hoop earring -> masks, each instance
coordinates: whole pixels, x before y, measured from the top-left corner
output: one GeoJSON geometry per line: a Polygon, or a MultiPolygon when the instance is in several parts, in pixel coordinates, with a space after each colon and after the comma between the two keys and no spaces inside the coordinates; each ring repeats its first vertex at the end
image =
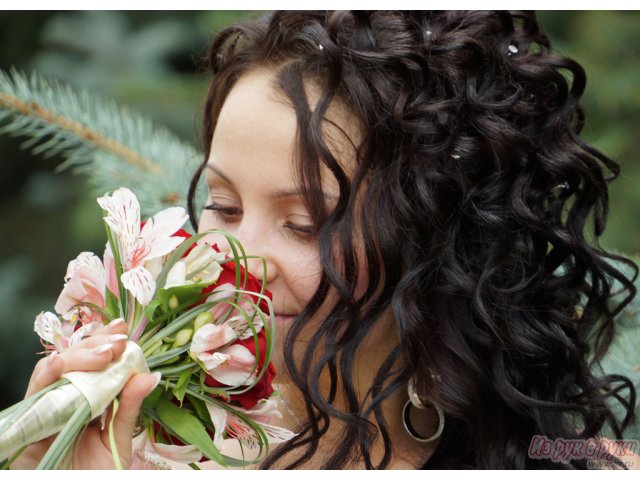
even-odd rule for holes
{"type": "Polygon", "coordinates": [[[420,442],[425,443],[431,442],[439,438],[443,432],[445,421],[443,410],[438,406],[432,403],[431,406],[433,406],[437,412],[438,416],[438,427],[435,433],[429,437],[423,437],[418,433],[411,423],[410,415],[411,409],[413,406],[419,409],[426,409],[429,407],[424,404],[415,391],[415,375],[408,383],[408,391],[409,399],[404,405],[402,414],[404,427],[411,437],[420,442]]]}

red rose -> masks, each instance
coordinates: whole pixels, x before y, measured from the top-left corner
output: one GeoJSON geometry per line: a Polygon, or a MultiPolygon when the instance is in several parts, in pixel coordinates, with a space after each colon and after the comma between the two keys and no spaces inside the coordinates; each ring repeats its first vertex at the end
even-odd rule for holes
{"type": "MultiPolygon", "coordinates": [[[[185,238],[185,240],[190,238],[192,235],[187,232],[183,229],[179,229],[179,230],[175,232],[172,236],[175,237],[181,237],[185,238]]],[[[182,258],[186,257],[195,247],[197,242],[193,244],[192,244],[183,255],[182,258]]],[[[216,251],[220,251],[217,249],[216,247],[216,251]]]]}
{"type": "MultiPolygon", "coordinates": [[[[236,285],[236,270],[234,262],[229,262],[222,265],[223,270],[215,284],[203,289],[203,293],[210,293],[218,286],[227,283],[234,285],[236,285]]],[[[249,292],[253,292],[260,293],[262,285],[262,283],[249,273],[246,277],[246,285],[244,289],[249,292]]],[[[258,297],[254,296],[253,300],[263,312],[268,313],[269,311],[267,302],[263,299],[262,299],[257,303],[258,297]]],[[[240,283],[239,287],[242,287],[246,273],[244,267],[240,264],[240,283]]],[[[271,300],[272,300],[272,294],[266,288],[263,294],[271,300]]],[[[218,252],[217,245],[213,245],[213,248],[218,252]]]]}

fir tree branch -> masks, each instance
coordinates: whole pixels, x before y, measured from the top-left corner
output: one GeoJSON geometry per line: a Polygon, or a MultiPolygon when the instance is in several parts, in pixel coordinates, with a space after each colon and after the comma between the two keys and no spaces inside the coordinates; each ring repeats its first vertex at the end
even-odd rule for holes
{"type": "Polygon", "coordinates": [[[4,93],[0,93],[0,108],[7,108],[26,116],[38,117],[49,124],[58,126],[61,130],[66,130],[83,139],[96,145],[97,148],[112,152],[114,154],[119,156],[128,161],[137,167],[148,171],[157,172],[162,170],[157,164],[145,159],[130,149],[112,140],[107,138],[79,123],[51,112],[34,103],[28,104],[11,95],[4,93]]]}
{"type": "MultiPolygon", "coordinates": [[[[147,119],[109,101],[85,91],[77,92],[67,86],[34,73],[29,78],[13,69],[9,74],[0,70],[0,133],[29,137],[23,144],[23,148],[31,148],[35,154],[43,154],[46,158],[60,153],[66,160],[58,167],[59,171],[73,166],[73,172],[86,174],[97,196],[124,186],[136,191],[143,215],[150,215],[171,205],[185,205],[191,177],[203,155],[191,145],[182,141],[166,129],[160,128],[147,119]]],[[[197,190],[197,200],[202,203],[206,191],[202,182],[197,190]]]]}

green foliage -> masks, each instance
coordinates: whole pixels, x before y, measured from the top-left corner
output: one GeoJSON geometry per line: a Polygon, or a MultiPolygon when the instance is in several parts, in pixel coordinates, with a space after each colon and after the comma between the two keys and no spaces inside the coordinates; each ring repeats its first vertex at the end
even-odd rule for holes
{"type": "Polygon", "coordinates": [[[97,194],[125,186],[136,190],[143,214],[148,215],[174,204],[185,204],[190,177],[196,167],[201,156],[194,148],[183,142],[166,130],[154,127],[149,120],[85,91],[76,94],[70,87],[46,80],[34,73],[29,79],[14,70],[10,75],[0,71],[0,121],[5,124],[0,132],[31,137],[23,146],[33,148],[34,154],[43,153],[48,156],[60,154],[68,158],[59,168],[75,167],[75,171],[88,174],[97,194]]]}

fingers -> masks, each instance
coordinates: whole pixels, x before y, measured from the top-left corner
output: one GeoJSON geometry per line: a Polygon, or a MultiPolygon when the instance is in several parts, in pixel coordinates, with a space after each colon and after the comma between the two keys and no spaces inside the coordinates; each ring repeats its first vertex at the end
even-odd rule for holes
{"type": "MultiPolygon", "coordinates": [[[[159,372],[152,374],[145,373],[134,375],[125,386],[119,397],[120,401],[118,410],[114,420],[114,429],[116,442],[118,451],[122,456],[124,461],[130,462],[131,456],[126,454],[131,452],[132,444],[132,437],[135,430],[141,407],[144,398],[152,392],[159,383],[161,376],[159,372]]],[[[106,427],[102,434],[103,441],[105,445],[109,445],[108,430],[106,427]]]]}
{"type": "Polygon", "coordinates": [[[66,373],[73,371],[101,371],[112,361],[120,357],[126,346],[126,324],[122,321],[115,321],[104,327],[103,332],[84,339],[80,342],[61,353],[54,352],[47,357],[40,360],[35,367],[28,386],[25,398],[53,383],[66,373]]]}
{"type": "Polygon", "coordinates": [[[27,398],[51,384],[53,383],[61,377],[64,363],[59,357],[58,352],[54,352],[47,357],[38,362],[29,382],[25,396],[27,398]]]}

